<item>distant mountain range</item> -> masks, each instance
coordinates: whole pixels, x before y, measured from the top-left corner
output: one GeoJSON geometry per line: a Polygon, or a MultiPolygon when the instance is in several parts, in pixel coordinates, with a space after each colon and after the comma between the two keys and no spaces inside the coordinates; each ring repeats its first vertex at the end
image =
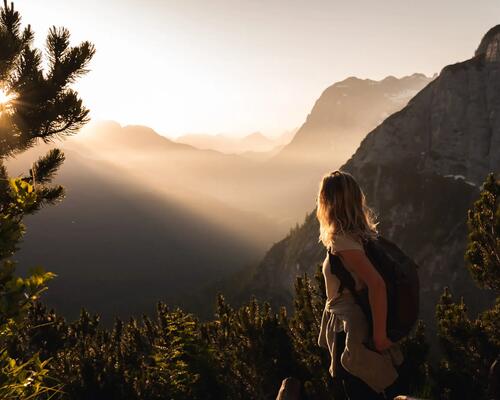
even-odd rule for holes
{"type": "MultiPolygon", "coordinates": [[[[333,140],[343,129],[349,127],[351,133],[375,127],[384,114],[401,108],[417,86],[423,87],[430,79],[417,74],[402,79],[388,78],[380,82],[350,78],[324,93],[292,142],[284,150],[248,151],[268,142],[258,133],[241,140],[246,151],[240,154],[227,154],[210,149],[206,150],[170,140],[143,126],[121,126],[113,121],[93,123],[82,132],[60,144],[68,157],[57,179],[66,187],[68,195],[62,204],[45,210],[27,220],[28,232],[18,257],[23,266],[42,265],[60,275],[52,284],[46,300],[66,315],[75,316],[82,305],[102,314],[105,319],[115,315],[139,314],[150,310],[153,303],[160,299],[206,315],[212,310],[213,293],[201,291],[204,287],[239,270],[246,270],[264,256],[266,250],[289,230],[314,204],[314,198],[320,176],[349,158],[339,143],[347,139],[345,135],[333,140]],[[331,148],[331,157],[327,157],[315,136],[335,141],[339,147],[331,148]],[[350,106],[364,108],[350,111],[347,104],[324,100],[336,96],[341,88],[341,98],[350,97],[350,106]],[[327,119],[326,114],[354,114],[348,125],[345,119],[327,119]],[[296,157],[291,154],[300,154],[300,148],[308,157],[296,157]]],[[[26,171],[32,161],[49,146],[44,145],[24,153],[8,164],[10,171],[26,171]]],[[[294,134],[290,131],[280,139],[283,143],[294,134]]]]}
{"type": "Polygon", "coordinates": [[[200,149],[209,149],[228,154],[233,154],[248,155],[254,153],[265,153],[271,156],[275,154],[292,140],[296,130],[285,131],[282,135],[275,138],[268,137],[259,132],[255,132],[243,137],[231,137],[221,134],[214,135],[204,134],[188,134],[177,137],[176,142],[190,145],[200,149]]]}
{"type": "MultiPolygon", "coordinates": [[[[474,313],[485,308],[494,298],[486,291],[478,290],[464,265],[467,210],[478,195],[480,186],[489,172],[500,173],[500,55],[500,24],[486,34],[472,59],[445,67],[438,77],[417,94],[402,110],[393,114],[364,138],[357,151],[341,168],[354,175],[365,191],[369,202],[379,214],[381,233],[396,242],[420,265],[422,316],[428,326],[434,326],[434,307],[445,286],[449,287],[454,295],[464,297],[470,311],[474,313]]],[[[276,306],[284,304],[291,308],[294,277],[305,272],[312,275],[325,256],[325,250],[318,242],[319,227],[313,211],[306,219],[305,223],[274,245],[256,268],[219,285],[241,301],[248,299],[250,295],[269,300],[276,306]],[[230,291],[235,282],[239,282],[238,291],[230,291]]],[[[290,146],[297,140],[306,140],[299,131],[290,146]]]]}

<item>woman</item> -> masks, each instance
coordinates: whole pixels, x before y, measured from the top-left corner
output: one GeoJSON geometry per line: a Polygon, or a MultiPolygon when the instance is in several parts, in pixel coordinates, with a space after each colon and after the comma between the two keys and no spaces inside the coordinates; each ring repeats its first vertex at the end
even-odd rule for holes
{"type": "Polygon", "coordinates": [[[395,393],[398,374],[396,367],[402,363],[403,357],[399,346],[388,339],[386,330],[387,308],[387,297],[384,281],[364,253],[362,240],[377,237],[377,229],[374,214],[366,204],[365,196],[352,175],[342,171],[336,171],[324,177],[321,183],[317,201],[317,215],[320,225],[320,240],[328,251],[323,266],[327,298],[322,318],[318,344],[329,349],[331,356],[330,374],[340,383],[346,397],[351,400],[362,400],[392,398],[395,393]],[[341,287],[341,282],[331,270],[330,253],[339,256],[345,269],[349,272],[355,282],[355,290],[360,290],[367,287],[373,326],[369,326],[368,320],[349,289],[341,287]]]}

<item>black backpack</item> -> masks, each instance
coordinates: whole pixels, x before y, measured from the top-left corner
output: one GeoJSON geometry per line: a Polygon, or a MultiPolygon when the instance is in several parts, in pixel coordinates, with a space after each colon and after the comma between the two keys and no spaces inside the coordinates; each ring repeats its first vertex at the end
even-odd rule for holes
{"type": "MultiPolygon", "coordinates": [[[[419,280],[417,270],[419,266],[395,244],[379,235],[376,239],[363,240],[363,246],[367,256],[384,280],[386,285],[388,310],[387,315],[387,336],[391,341],[396,342],[408,335],[418,319],[419,307],[419,280]]],[[[357,302],[363,310],[369,322],[370,330],[372,327],[372,319],[367,287],[357,292],[355,288],[355,282],[348,270],[344,267],[340,257],[328,251],[331,271],[340,281],[339,294],[345,287],[353,294],[357,302]]]]}

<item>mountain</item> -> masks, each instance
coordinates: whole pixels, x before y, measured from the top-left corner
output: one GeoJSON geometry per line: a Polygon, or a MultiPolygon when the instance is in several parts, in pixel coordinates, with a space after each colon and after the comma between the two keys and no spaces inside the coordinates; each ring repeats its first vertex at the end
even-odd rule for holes
{"type": "Polygon", "coordinates": [[[236,154],[256,162],[263,162],[268,160],[280,152],[283,147],[290,142],[293,137],[294,131],[288,131],[283,134],[273,139],[267,137],[258,132],[253,133],[244,137],[230,137],[220,134],[216,135],[202,134],[186,134],[176,139],[176,143],[186,144],[201,150],[212,150],[226,154],[236,154]]]}
{"type": "Polygon", "coordinates": [[[152,151],[177,151],[181,150],[188,151],[192,151],[196,150],[190,146],[178,144],[159,134],[149,127],[137,125],[122,126],[118,123],[113,121],[100,121],[91,124],[80,133],[72,139],[77,143],[89,146],[100,145],[99,152],[110,149],[125,150],[132,150],[136,149],[152,151]]]}
{"type": "Polygon", "coordinates": [[[276,147],[276,143],[272,140],[266,137],[260,132],[255,132],[242,138],[240,142],[242,146],[243,146],[250,151],[268,151],[276,147]]]}
{"type": "Polygon", "coordinates": [[[290,143],[293,139],[298,130],[298,127],[294,129],[285,131],[275,139],[278,145],[280,146],[284,146],[290,143]]]}
{"type": "Polygon", "coordinates": [[[230,137],[220,134],[216,135],[202,134],[186,134],[176,139],[177,143],[187,144],[200,149],[209,149],[228,154],[239,154],[251,152],[254,153],[264,153],[269,152],[276,148],[287,144],[291,138],[285,142],[289,136],[281,136],[274,139],[268,138],[258,131],[243,137],[230,137]]]}
{"type": "Polygon", "coordinates": [[[345,157],[353,154],[361,141],[368,132],[378,125],[388,116],[404,107],[410,99],[433,79],[418,73],[398,79],[391,75],[380,81],[350,77],[332,85],[325,90],[316,102],[305,122],[298,131],[291,142],[283,149],[277,158],[292,158],[312,162],[325,158],[331,162],[332,158],[340,162],[345,162],[345,157]]]}
{"type": "MultiPolygon", "coordinates": [[[[391,76],[379,81],[351,77],[330,86],[319,97],[304,123],[299,129],[291,142],[266,163],[277,181],[286,182],[287,188],[280,186],[276,190],[286,191],[286,215],[281,216],[288,221],[288,226],[292,226],[298,221],[303,222],[304,212],[314,206],[314,199],[318,186],[319,178],[327,172],[337,169],[351,156],[367,133],[378,125],[389,115],[403,108],[409,99],[432,80],[422,74],[415,74],[399,79],[391,76]]],[[[281,204],[270,204],[269,208],[274,210],[279,215],[284,212],[281,204]]],[[[279,193],[272,197],[279,198],[279,193]]]]}
{"type": "MultiPolygon", "coordinates": [[[[368,134],[352,157],[341,168],[352,173],[363,188],[371,205],[379,215],[381,233],[401,246],[420,266],[421,292],[421,315],[428,325],[433,326],[435,304],[446,285],[457,296],[463,296],[472,313],[482,310],[492,301],[492,297],[477,289],[464,266],[464,255],[466,243],[466,212],[478,195],[480,185],[490,171],[500,173],[500,51],[500,24],[486,34],[474,56],[469,60],[445,67],[438,77],[417,94],[402,110],[392,115],[368,134]]],[[[318,241],[319,228],[314,212],[307,216],[303,224],[273,246],[258,266],[252,272],[246,271],[247,285],[240,283],[241,293],[233,293],[234,298],[245,299],[252,293],[277,305],[286,304],[291,307],[293,283],[296,275],[305,272],[311,275],[324,258],[325,251],[318,241]]]]}

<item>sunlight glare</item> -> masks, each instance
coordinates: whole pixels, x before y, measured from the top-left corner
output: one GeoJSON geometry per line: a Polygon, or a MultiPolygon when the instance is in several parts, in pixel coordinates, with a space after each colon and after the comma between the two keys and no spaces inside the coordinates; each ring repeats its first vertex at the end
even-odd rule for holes
{"type": "Polygon", "coordinates": [[[11,96],[6,93],[5,91],[0,89],[0,104],[3,105],[7,103],[11,100],[11,96]]]}
{"type": "Polygon", "coordinates": [[[6,92],[5,90],[1,89],[0,90],[0,113],[1,113],[9,108],[9,104],[14,98],[14,96],[13,95],[6,92]]]}

